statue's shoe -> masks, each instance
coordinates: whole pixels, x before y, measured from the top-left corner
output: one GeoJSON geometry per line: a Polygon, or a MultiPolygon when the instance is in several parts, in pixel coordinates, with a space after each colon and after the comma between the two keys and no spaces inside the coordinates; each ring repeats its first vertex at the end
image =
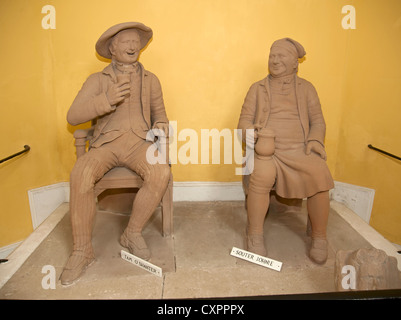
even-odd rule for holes
{"type": "Polygon", "coordinates": [[[74,281],[78,280],[88,266],[90,266],[95,260],[94,255],[86,255],[81,251],[73,251],[69,258],[65,267],[60,277],[61,285],[70,285],[74,283],[74,281]]]}
{"type": "Polygon", "coordinates": [[[123,247],[128,248],[129,252],[134,255],[140,258],[145,260],[149,260],[151,256],[150,251],[147,246],[145,241],[141,233],[131,233],[127,234],[125,231],[120,238],[120,243],[123,247]]]}
{"type": "Polygon", "coordinates": [[[318,239],[320,238],[313,239],[312,237],[312,242],[310,251],[309,253],[310,259],[314,262],[318,264],[323,264],[326,262],[328,255],[328,243],[326,239],[318,239]]]}
{"type": "Polygon", "coordinates": [[[264,236],[262,235],[248,235],[246,236],[247,242],[247,251],[249,251],[257,254],[263,256],[267,256],[267,251],[264,244],[264,236]]]}

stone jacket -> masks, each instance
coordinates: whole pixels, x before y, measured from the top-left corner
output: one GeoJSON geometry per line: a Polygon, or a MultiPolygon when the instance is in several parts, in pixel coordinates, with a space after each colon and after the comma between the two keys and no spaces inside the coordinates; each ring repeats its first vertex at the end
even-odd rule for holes
{"type": "MultiPolygon", "coordinates": [[[[314,140],[319,142],[324,146],[324,140],[326,127],[319,100],[317,93],[314,87],[310,82],[295,75],[297,105],[301,123],[304,133],[305,143],[314,140]]],[[[250,88],[247,94],[241,111],[238,128],[242,130],[242,137],[245,142],[245,129],[252,129],[256,126],[265,127],[269,117],[270,109],[270,94],[269,75],[267,77],[253,84],[250,88]]]]}
{"type": "MultiPolygon", "coordinates": [[[[83,85],[73,102],[67,114],[67,121],[72,125],[78,125],[96,119],[96,124],[92,140],[89,142],[92,144],[98,139],[114,111],[116,110],[116,106],[111,106],[108,101],[106,95],[109,86],[117,82],[116,75],[110,63],[103,71],[90,75],[83,85]]],[[[141,97],[143,117],[149,130],[157,123],[168,123],[168,119],[165,110],[161,86],[157,77],[152,73],[144,69],[143,65],[138,62],[141,69],[142,81],[141,97]]]]}

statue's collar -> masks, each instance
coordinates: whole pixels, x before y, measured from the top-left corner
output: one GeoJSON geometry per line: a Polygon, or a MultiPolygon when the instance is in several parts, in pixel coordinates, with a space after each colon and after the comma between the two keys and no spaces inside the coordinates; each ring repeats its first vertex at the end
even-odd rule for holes
{"type": "MultiPolygon", "coordinates": [[[[108,75],[114,80],[112,81],[116,81],[116,70],[113,66],[111,62],[110,64],[105,67],[102,72],[103,74],[108,75]]],[[[139,71],[140,69],[144,76],[147,76],[147,72],[144,69],[141,63],[139,62],[137,62],[139,71]]]]}
{"type": "Polygon", "coordinates": [[[279,77],[273,77],[270,73],[268,76],[269,80],[275,83],[282,84],[289,84],[293,82],[295,78],[296,75],[294,74],[287,75],[279,77]]]}
{"type": "Polygon", "coordinates": [[[132,64],[124,64],[114,60],[113,59],[111,63],[112,65],[114,70],[117,70],[123,73],[129,73],[138,72],[139,68],[139,64],[140,63],[136,62],[132,64]]]}

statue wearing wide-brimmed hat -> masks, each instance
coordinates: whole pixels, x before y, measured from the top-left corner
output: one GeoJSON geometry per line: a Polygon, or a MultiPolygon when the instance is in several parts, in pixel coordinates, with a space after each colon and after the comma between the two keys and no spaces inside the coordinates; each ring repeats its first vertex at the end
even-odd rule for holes
{"type": "Polygon", "coordinates": [[[109,170],[117,166],[124,166],[136,172],[145,181],[135,197],[129,223],[120,239],[120,244],[128,249],[133,254],[145,260],[150,259],[150,252],[142,235],[142,229],[152,215],[167,187],[171,172],[168,163],[148,162],[146,149],[153,144],[146,140],[149,130],[156,129],[168,135],[168,119],[166,114],[160,82],[154,74],[146,70],[138,60],[139,54],[153,36],[152,30],[140,22],[126,22],[111,27],[101,35],[95,46],[98,54],[107,59],[111,59],[111,63],[100,72],[90,75],[74,100],[67,114],[67,120],[72,125],[78,125],[96,119],[96,124],[88,152],[78,158],[71,173],[70,184],[71,191],[70,200],[70,208],[73,238],[73,251],[61,276],[61,282],[65,285],[73,283],[94,259],[94,255],[91,241],[96,205],[93,191],[94,185],[109,170]]]}

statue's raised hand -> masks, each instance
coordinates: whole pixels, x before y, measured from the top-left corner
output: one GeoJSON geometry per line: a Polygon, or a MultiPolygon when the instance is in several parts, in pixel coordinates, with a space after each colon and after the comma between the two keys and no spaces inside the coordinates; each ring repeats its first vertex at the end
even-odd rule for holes
{"type": "Polygon", "coordinates": [[[118,82],[109,87],[106,93],[106,96],[111,106],[116,105],[120,102],[124,100],[124,99],[130,92],[130,84],[128,79],[121,82],[118,82]]]}

